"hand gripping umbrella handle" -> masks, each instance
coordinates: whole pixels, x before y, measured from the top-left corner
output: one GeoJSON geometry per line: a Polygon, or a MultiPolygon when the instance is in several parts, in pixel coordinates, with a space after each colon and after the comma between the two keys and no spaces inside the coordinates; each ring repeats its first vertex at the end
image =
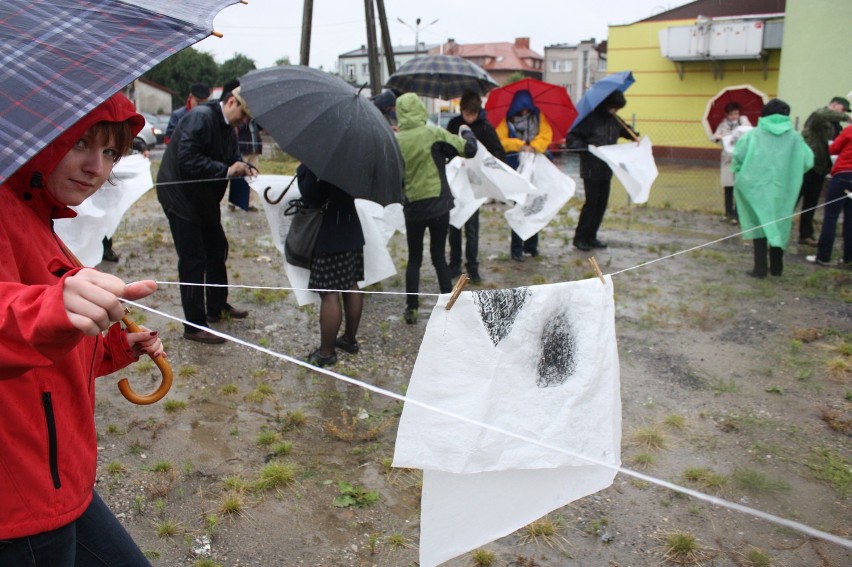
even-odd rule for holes
{"type": "MultiPolygon", "coordinates": [[[[173,372],[168,362],[164,356],[161,355],[152,359],[160,370],[162,375],[162,381],[159,387],[152,393],[148,395],[140,395],[134,392],[128,380],[124,378],[119,381],[118,387],[123,396],[129,401],[138,405],[147,405],[155,403],[164,397],[168,392],[171,387],[173,380],[173,372]]],[[[142,330],[138,325],[127,316],[124,316],[122,321],[129,332],[141,332],[142,330]]]]}

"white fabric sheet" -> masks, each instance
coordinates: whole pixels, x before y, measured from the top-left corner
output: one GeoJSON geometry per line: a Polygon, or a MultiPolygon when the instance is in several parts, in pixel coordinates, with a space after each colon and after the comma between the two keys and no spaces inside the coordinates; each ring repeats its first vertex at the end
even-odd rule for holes
{"type": "Polygon", "coordinates": [[[430,567],[510,533],[553,510],[610,485],[620,462],[621,415],[618,354],[615,335],[612,279],[606,278],[605,285],[598,279],[513,289],[463,292],[449,312],[445,308],[449,295],[442,296],[431,314],[407,392],[409,398],[526,438],[518,439],[407,402],[400,421],[393,466],[424,469],[421,521],[420,566],[430,567]],[[531,443],[528,439],[567,451],[562,452],[531,443]]]}
{"type": "Polygon", "coordinates": [[[78,206],[71,208],[77,212],[77,217],[69,219],[57,219],[54,224],[55,231],[85,267],[94,267],[102,261],[103,251],[103,237],[112,237],[126,211],[153,186],[149,160],[141,155],[133,154],[122,158],[114,168],[110,179],[94,194],[78,206]]]}
{"type": "Polygon", "coordinates": [[[547,157],[542,154],[528,152],[521,154],[518,174],[536,188],[535,192],[504,214],[512,230],[525,240],[542,230],[548,224],[575,193],[576,187],[574,180],[560,171],[547,157]]]}
{"type": "Polygon", "coordinates": [[[658,174],[658,172],[652,152],[652,142],[644,135],[639,142],[601,146],[590,145],[589,150],[592,154],[606,162],[625,188],[632,201],[638,204],[647,203],[651,187],[658,174]]]}
{"type": "MultiPolygon", "coordinates": [[[[281,175],[260,175],[250,182],[250,186],[259,194],[270,228],[274,243],[281,255],[287,277],[299,306],[320,302],[319,293],[304,291],[308,287],[310,271],[290,264],[286,260],[284,254],[284,243],[292,218],[284,214],[291,200],[302,197],[296,181],[292,184],[283,199],[275,205],[269,203],[262,195],[269,186],[269,199],[276,200],[294,177],[281,175]]],[[[364,255],[364,280],[358,282],[359,287],[363,288],[396,274],[396,269],[387,247],[388,241],[399,224],[403,209],[397,204],[384,207],[373,202],[356,198],[355,203],[365,238],[364,255]]]]}
{"type": "Polygon", "coordinates": [[[454,179],[461,180],[458,174],[462,170],[475,199],[493,199],[505,202],[512,201],[521,203],[525,201],[527,195],[538,192],[536,188],[530,184],[529,180],[522,177],[514,169],[490,154],[483,144],[478,144],[475,156],[467,159],[456,157],[447,164],[447,178],[455,197],[454,179]]]}

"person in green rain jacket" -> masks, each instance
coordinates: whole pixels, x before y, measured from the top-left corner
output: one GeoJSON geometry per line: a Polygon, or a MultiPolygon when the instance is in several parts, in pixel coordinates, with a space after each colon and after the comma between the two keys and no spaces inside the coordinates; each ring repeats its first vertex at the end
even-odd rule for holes
{"type": "Polygon", "coordinates": [[[802,175],[813,166],[814,155],[800,134],[794,130],[789,117],[791,107],[779,99],[773,99],[766,104],[756,127],[745,134],[735,145],[732,162],[732,170],[735,174],[735,199],[744,238],[754,240],[754,269],[746,274],[763,279],[769,274],[775,276],[783,275],[783,253],[788,243],[792,222],[792,215],[799,193],[802,175]],[[767,244],[769,256],[769,265],[767,270],[767,244]]]}
{"type": "Polygon", "coordinates": [[[426,230],[430,232],[430,256],[435,268],[441,293],[450,293],[452,284],[445,253],[449,224],[449,212],[454,204],[445,172],[446,162],[457,156],[472,157],[476,152],[476,139],[469,127],[460,128],[459,137],[438,126],[427,124],[427,109],[415,93],[407,93],[397,98],[396,109],[399,131],[396,138],[403,158],[405,169],[405,202],[403,210],[405,219],[408,248],[408,262],[406,270],[406,307],[403,319],[409,324],[416,323],[419,304],[418,298],[420,273],[423,256],[423,243],[426,230]]]}

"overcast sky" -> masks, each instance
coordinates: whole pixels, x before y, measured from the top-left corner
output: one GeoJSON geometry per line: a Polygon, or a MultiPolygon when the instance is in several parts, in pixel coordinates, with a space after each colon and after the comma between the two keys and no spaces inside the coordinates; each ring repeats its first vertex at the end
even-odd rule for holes
{"type": "MultiPolygon", "coordinates": [[[[491,0],[384,0],[393,45],[414,45],[416,21],[420,17],[419,38],[421,42],[439,44],[452,37],[459,43],[472,43],[513,41],[515,37],[529,37],[532,49],[543,55],[545,46],[560,43],[574,43],[593,37],[599,41],[606,38],[607,26],[630,23],[687,3],[690,0],[523,0],[503,3],[491,0]],[[503,11],[503,4],[511,5],[512,11],[503,11]]],[[[224,9],[214,20],[214,29],[224,34],[223,38],[211,37],[195,45],[196,49],[210,52],[220,64],[238,52],[252,58],[259,68],[274,65],[276,60],[286,56],[296,65],[299,61],[303,0],[248,0],[248,5],[237,4],[224,9]]],[[[335,70],[338,55],[367,44],[363,0],[314,0],[310,66],[335,70]]]]}

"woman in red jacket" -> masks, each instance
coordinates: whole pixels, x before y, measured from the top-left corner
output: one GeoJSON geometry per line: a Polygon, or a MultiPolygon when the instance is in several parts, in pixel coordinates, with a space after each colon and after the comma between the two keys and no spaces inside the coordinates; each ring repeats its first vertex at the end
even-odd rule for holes
{"type": "Polygon", "coordinates": [[[842,213],[844,218],[843,225],[843,256],[839,262],[839,266],[852,266],[852,125],[845,128],[829,146],[829,153],[838,157],[831,170],[831,179],[826,193],[823,224],[817,247],[817,255],[807,256],[805,260],[824,266],[830,265],[831,256],[835,238],[838,219],[842,213]]]}
{"type": "Polygon", "coordinates": [[[124,314],[119,298],[138,299],[149,295],[157,288],[153,280],[126,284],[115,276],[81,267],[52,229],[53,219],[76,215],[68,206],[79,205],[106,182],[115,163],[127,150],[145,121],[124,96],[117,93],[61,135],[0,186],[0,427],[0,566],[149,565],[144,555],[94,491],[97,457],[94,416],[96,377],[110,374],[137,360],[143,354],[165,356],[156,332],[127,333],[116,323],[124,314]]]}

